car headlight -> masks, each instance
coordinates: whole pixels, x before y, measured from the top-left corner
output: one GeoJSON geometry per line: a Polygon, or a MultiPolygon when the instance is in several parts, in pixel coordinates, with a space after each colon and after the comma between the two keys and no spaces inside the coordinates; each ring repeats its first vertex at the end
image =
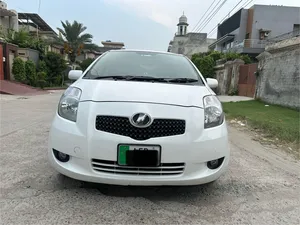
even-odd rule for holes
{"type": "Polygon", "coordinates": [[[204,128],[211,128],[222,124],[224,119],[224,115],[221,103],[217,97],[212,95],[210,96],[205,96],[203,100],[204,102],[204,128]]]}
{"type": "Polygon", "coordinates": [[[79,88],[73,87],[69,87],[64,93],[61,98],[59,102],[58,109],[58,114],[62,117],[66,119],[71,121],[76,122],[77,118],[77,114],[80,97],[82,92],[79,88]]]}

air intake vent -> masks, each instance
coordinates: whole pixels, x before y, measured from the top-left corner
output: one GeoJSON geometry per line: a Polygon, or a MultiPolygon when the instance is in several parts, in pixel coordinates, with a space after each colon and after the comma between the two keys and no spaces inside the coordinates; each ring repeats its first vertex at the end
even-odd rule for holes
{"type": "Polygon", "coordinates": [[[185,167],[185,163],[163,163],[158,167],[135,167],[121,166],[117,165],[117,162],[113,161],[102,160],[96,159],[92,159],[92,168],[96,171],[106,173],[116,174],[137,175],[161,176],[165,176],[178,175],[183,173],[185,167]]]}

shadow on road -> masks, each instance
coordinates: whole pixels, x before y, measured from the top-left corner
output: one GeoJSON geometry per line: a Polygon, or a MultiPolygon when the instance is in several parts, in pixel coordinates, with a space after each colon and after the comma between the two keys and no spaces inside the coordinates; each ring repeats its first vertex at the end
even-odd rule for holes
{"type": "Polygon", "coordinates": [[[124,186],[112,185],[93,183],[78,181],[60,174],[58,174],[58,185],[66,189],[72,189],[76,188],[91,189],[98,190],[102,194],[107,196],[118,197],[140,197],[163,200],[175,200],[179,197],[185,197],[206,196],[213,195],[214,189],[218,186],[218,182],[206,184],[195,186],[124,186]]]}

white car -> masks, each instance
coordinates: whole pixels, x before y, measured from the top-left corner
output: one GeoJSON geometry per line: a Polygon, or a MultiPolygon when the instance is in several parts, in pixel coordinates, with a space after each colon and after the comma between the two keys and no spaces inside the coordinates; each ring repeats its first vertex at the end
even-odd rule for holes
{"type": "Polygon", "coordinates": [[[105,53],[94,61],[84,72],[76,70],[70,71],[69,78],[76,80],[64,93],[59,102],[57,111],[50,130],[48,155],[52,165],[60,173],[72,178],[84,181],[91,182],[121,185],[197,185],[211,182],[219,178],[225,171],[228,165],[230,155],[228,140],[227,128],[221,104],[212,89],[219,85],[215,79],[205,79],[190,60],[186,56],[164,52],[125,50],[114,50],[105,53]]]}

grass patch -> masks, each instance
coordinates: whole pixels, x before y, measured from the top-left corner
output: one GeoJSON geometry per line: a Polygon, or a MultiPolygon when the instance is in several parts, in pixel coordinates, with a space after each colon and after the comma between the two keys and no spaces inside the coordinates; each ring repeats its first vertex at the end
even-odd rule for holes
{"type": "Polygon", "coordinates": [[[222,103],[225,114],[226,112],[226,117],[229,119],[237,118],[238,119],[246,120],[249,125],[253,127],[261,130],[266,133],[271,137],[275,137],[282,141],[299,144],[300,126],[300,112],[295,110],[273,105],[265,106],[266,104],[262,102],[253,100],[254,101],[232,102],[222,103]]]}

